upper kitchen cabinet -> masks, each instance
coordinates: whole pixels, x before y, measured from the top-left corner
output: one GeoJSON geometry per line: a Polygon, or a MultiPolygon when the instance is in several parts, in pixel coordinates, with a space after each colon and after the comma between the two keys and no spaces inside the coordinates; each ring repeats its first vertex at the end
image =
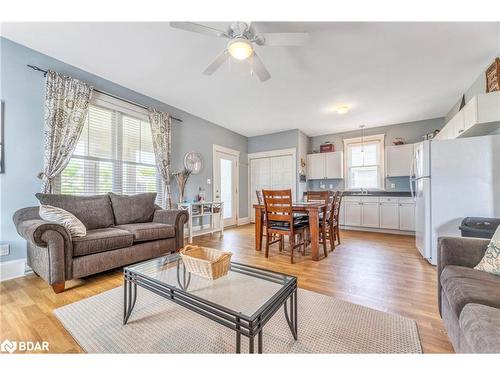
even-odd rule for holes
{"type": "Polygon", "coordinates": [[[411,176],[411,165],[413,157],[414,149],[414,144],[405,144],[407,145],[389,146],[386,147],[386,176],[390,177],[411,176]]]}
{"type": "Polygon", "coordinates": [[[307,179],[311,180],[316,179],[343,179],[343,151],[337,151],[335,152],[321,153],[311,154],[307,155],[307,179]]]}
{"type": "Polygon", "coordinates": [[[500,91],[477,95],[474,97],[446,124],[436,138],[438,140],[452,139],[460,137],[465,137],[485,135],[489,134],[500,127],[500,91]]]}

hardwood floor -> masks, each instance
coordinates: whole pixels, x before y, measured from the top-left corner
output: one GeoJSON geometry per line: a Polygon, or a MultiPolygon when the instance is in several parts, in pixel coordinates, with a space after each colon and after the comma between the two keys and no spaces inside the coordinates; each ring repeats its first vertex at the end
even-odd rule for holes
{"type": "MultiPolygon", "coordinates": [[[[417,322],[424,353],[447,353],[453,351],[438,313],[436,289],[436,269],[422,259],[414,245],[414,237],[355,231],[341,231],[342,244],[321,261],[312,261],[309,254],[304,257],[297,255],[295,264],[290,264],[287,253],[279,254],[277,244],[271,248],[269,260],[263,254],[254,250],[254,228],[252,224],[225,231],[223,239],[218,234],[195,237],[194,242],[201,245],[233,251],[235,261],[295,275],[298,277],[299,287],[333,296],[379,310],[398,314],[413,319],[417,322]]],[[[41,341],[45,340],[49,342],[51,352],[81,352],[81,349],[51,312],[56,308],[122,285],[122,270],[114,270],[102,274],[66,283],[68,290],[58,295],[41,279],[33,275],[0,283],[0,339],[41,341]]]]}

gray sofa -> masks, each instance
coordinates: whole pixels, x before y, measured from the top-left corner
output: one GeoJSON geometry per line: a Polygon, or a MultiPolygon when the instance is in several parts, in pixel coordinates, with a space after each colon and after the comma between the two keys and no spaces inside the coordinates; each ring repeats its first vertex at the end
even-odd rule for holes
{"type": "Polygon", "coordinates": [[[500,353],[500,276],[495,275],[473,269],[482,258],[489,243],[488,239],[465,238],[455,237],[440,237],[438,245],[439,250],[438,265],[438,293],[440,313],[449,337],[456,352],[463,353],[500,353]]]}
{"type": "Polygon", "coordinates": [[[168,210],[162,209],[154,204],[154,194],[140,194],[133,196],[121,196],[110,193],[106,195],[82,196],[37,194],[40,203],[59,207],[74,214],[87,228],[87,236],[73,238],[65,227],[52,222],[42,220],[38,213],[40,207],[28,207],[16,211],[13,218],[17,231],[27,242],[27,262],[36,274],[48,282],[56,293],[63,292],[65,285],[65,281],[83,277],[173,252],[183,247],[184,235],[183,230],[189,214],[183,210],[168,210]]]}

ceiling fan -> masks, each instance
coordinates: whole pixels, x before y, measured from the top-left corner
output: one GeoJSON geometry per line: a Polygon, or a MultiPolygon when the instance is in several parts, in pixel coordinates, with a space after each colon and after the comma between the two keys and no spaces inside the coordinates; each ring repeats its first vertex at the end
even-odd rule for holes
{"type": "Polygon", "coordinates": [[[226,31],[224,31],[196,23],[190,22],[170,22],[170,25],[175,28],[207,35],[228,39],[228,43],[226,49],[216,57],[216,59],[202,72],[207,75],[211,75],[221,66],[232,57],[237,60],[245,60],[251,58],[251,64],[252,70],[262,82],[268,80],[271,76],[270,74],[255,51],[254,45],[263,46],[300,46],[305,44],[308,38],[308,33],[257,33],[252,24],[248,24],[244,22],[236,22],[231,24],[226,31]]]}

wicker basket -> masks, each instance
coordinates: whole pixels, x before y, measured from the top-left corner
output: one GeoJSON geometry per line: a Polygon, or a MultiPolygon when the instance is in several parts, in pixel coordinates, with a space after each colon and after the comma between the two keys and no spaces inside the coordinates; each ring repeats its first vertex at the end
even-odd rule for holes
{"type": "Polygon", "coordinates": [[[209,248],[192,245],[186,245],[180,252],[181,257],[186,270],[201,277],[212,280],[225,276],[228,272],[232,253],[209,248]]]}

